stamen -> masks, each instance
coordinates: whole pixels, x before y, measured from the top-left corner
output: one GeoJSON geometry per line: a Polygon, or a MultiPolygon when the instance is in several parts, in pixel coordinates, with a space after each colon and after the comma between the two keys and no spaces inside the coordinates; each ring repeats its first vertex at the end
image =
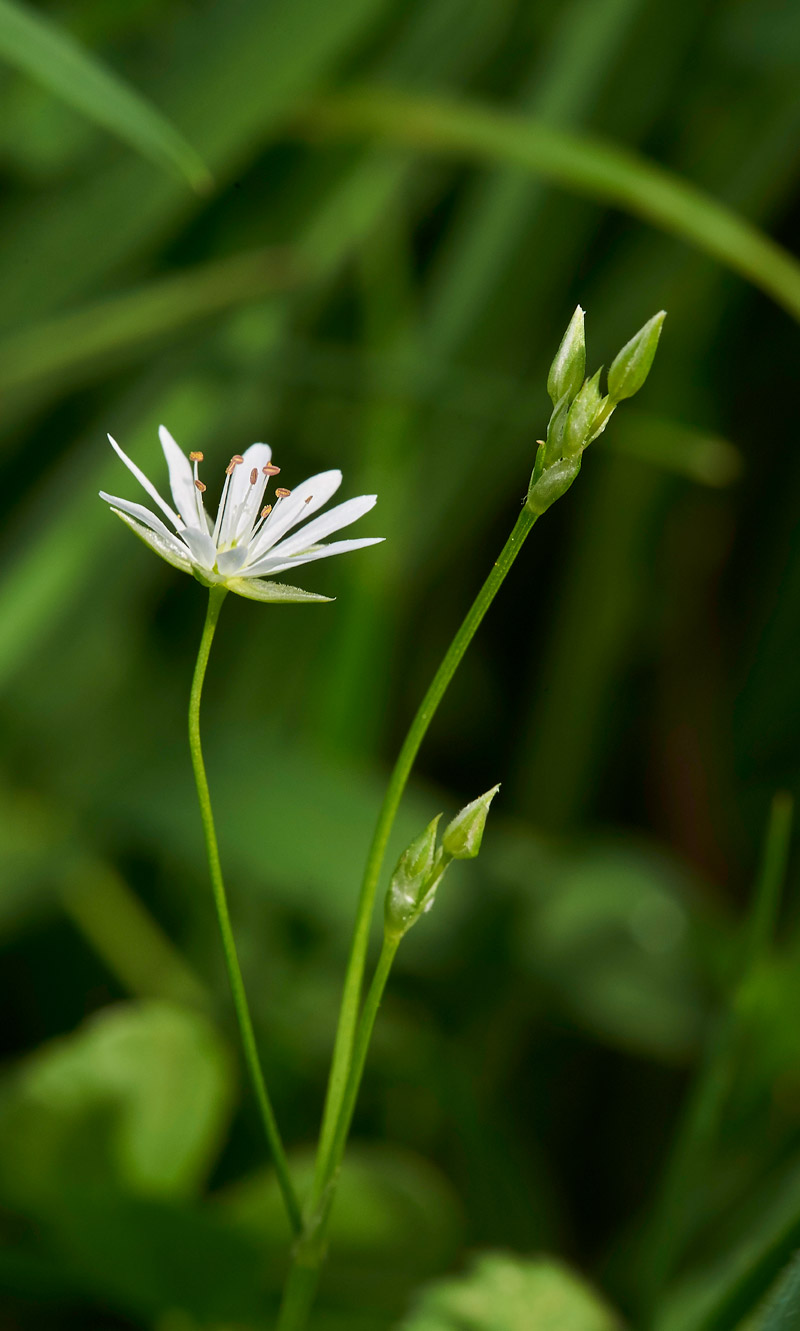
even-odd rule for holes
{"type": "Polygon", "coordinates": [[[201,481],[199,479],[195,479],[194,484],[197,490],[201,493],[205,492],[207,488],[205,484],[201,481]]]}
{"type": "Polygon", "coordinates": [[[289,497],[291,493],[291,490],[279,486],[276,490],[276,497],[281,498],[289,497]]]}
{"type": "Polygon", "coordinates": [[[250,475],[250,482],[251,486],[256,484],[258,477],[258,472],[257,468],[252,468],[250,475]]]}
{"type": "Polygon", "coordinates": [[[193,462],[202,462],[204,459],[204,453],[201,451],[193,451],[189,453],[189,460],[193,462]]]}
{"type": "Polygon", "coordinates": [[[305,500],[305,504],[307,504],[311,502],[313,498],[313,495],[309,495],[305,500]]]}
{"type": "Polygon", "coordinates": [[[225,470],[227,475],[231,475],[237,465],[243,463],[244,459],[242,455],[234,455],[231,460],[228,466],[225,470]]]}
{"type": "Polygon", "coordinates": [[[262,510],[260,515],[263,520],[271,513],[272,509],[272,505],[268,503],[262,510]]]}
{"type": "Polygon", "coordinates": [[[269,463],[262,468],[262,473],[267,476],[273,476],[279,474],[281,468],[272,463],[269,463]]]}

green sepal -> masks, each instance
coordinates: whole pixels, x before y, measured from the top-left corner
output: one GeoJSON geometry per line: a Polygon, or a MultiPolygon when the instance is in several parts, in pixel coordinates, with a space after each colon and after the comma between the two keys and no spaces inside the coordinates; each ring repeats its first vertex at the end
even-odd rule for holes
{"type": "Polygon", "coordinates": [[[547,391],[555,406],[566,393],[570,401],[575,396],[584,380],[586,356],[583,309],[578,305],[571,319],[549,371],[547,383],[547,391]]]}
{"type": "Polygon", "coordinates": [[[453,859],[468,859],[476,857],[479,853],[490,805],[500,788],[499,783],[464,807],[447,826],[442,838],[442,850],[445,857],[453,859]]]}
{"type": "Polygon", "coordinates": [[[335,599],[283,584],[255,578],[235,578],[228,578],[223,585],[230,591],[243,597],[257,601],[271,603],[329,602],[335,599]]]}
{"type": "Polygon", "coordinates": [[[599,385],[601,369],[592,378],[586,380],[571,405],[566,421],[562,443],[562,456],[571,457],[580,454],[590,441],[595,423],[603,400],[599,385]]]}
{"type": "Polygon", "coordinates": [[[446,867],[436,849],[436,840],[438,825],[442,815],[438,814],[428,825],[421,835],[413,841],[401,855],[393,874],[386,895],[384,912],[386,936],[401,937],[432,904],[435,891],[446,867]]]}
{"type": "Polygon", "coordinates": [[[548,423],[545,442],[545,467],[551,462],[562,456],[563,440],[572,397],[569,393],[565,393],[555,406],[548,423]]]}
{"type": "Polygon", "coordinates": [[[616,403],[632,396],[640,390],[646,380],[653,362],[666,312],[662,310],[650,319],[621,350],[613,361],[608,374],[608,388],[610,398],[616,403]]]}
{"type": "Polygon", "coordinates": [[[576,457],[561,459],[546,467],[539,477],[531,482],[526,502],[526,506],[536,517],[540,516],[569,489],[580,471],[581,463],[581,454],[576,457]]]}

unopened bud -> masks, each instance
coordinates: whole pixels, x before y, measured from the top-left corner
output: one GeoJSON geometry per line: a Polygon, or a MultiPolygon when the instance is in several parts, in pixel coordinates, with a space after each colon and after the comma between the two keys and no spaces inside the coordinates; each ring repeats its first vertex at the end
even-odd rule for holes
{"type": "Polygon", "coordinates": [[[390,882],[385,901],[385,928],[387,935],[402,936],[432,904],[434,892],[440,880],[442,868],[436,853],[436,837],[440,813],[429,824],[423,833],[410,844],[400,857],[390,882]]]}
{"type": "Polygon", "coordinates": [[[581,454],[575,457],[562,459],[544,468],[537,477],[534,471],[527,497],[526,506],[536,517],[540,516],[569,489],[579,473],[581,465],[581,454]]]}
{"type": "Polygon", "coordinates": [[[467,859],[476,857],[479,853],[489,808],[500,787],[498,783],[497,785],[464,807],[448,825],[442,839],[442,847],[445,857],[455,859],[467,859]]]}
{"type": "Polygon", "coordinates": [[[547,391],[555,406],[566,393],[570,400],[575,396],[584,380],[586,355],[584,331],[584,310],[577,306],[550,368],[547,383],[547,391]]]}
{"type": "Polygon", "coordinates": [[[615,403],[635,395],[643,385],[649,373],[657,348],[666,311],[661,311],[648,321],[620,351],[610,367],[608,375],[608,388],[610,397],[615,403]]]}
{"type": "Polygon", "coordinates": [[[603,399],[599,389],[600,369],[596,374],[585,382],[572,403],[566,421],[562,442],[562,455],[567,458],[580,454],[591,439],[595,421],[603,399]]]}

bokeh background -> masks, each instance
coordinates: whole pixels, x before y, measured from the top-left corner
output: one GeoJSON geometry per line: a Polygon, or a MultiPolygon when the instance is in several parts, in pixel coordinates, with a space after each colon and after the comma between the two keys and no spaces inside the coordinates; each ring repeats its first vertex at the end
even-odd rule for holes
{"type": "Polygon", "coordinates": [[[40,11],[162,109],[211,168],[214,187],[199,194],[9,62],[0,69],[0,357],[3,556],[0,568],[0,922],[3,1080],[0,1084],[0,1326],[22,1331],[256,1329],[277,1301],[288,1239],[239,1058],[208,886],[184,730],[188,685],[205,606],[202,589],[146,552],[96,498],[98,488],[139,498],[104,439],[108,429],[157,481],[165,480],[155,429],[163,419],[186,449],[202,449],[211,495],[232,452],[266,438],[288,484],[340,464],[344,497],[377,490],[380,505],[362,527],[386,544],[309,570],[304,586],[337,597],[333,606],[275,608],[228,598],[203,704],[206,750],[236,928],[270,1085],[297,1169],[305,1169],[319,1116],[360,869],[387,772],[421,693],[518,511],[548,412],[546,369],[576,302],[586,307],[590,367],[606,362],[657,308],[670,312],[649,384],[591,449],[574,489],[536,528],[438,712],[405,802],[393,854],[430,819],[502,780],[479,862],[452,870],[433,913],[403,943],[375,1036],[314,1327],[321,1331],[500,1327],[412,1311],[420,1285],[463,1270],[474,1252],[553,1253],[583,1272],[635,1326],[681,1331],[735,1327],[773,1280],[800,1237],[800,936],[792,866],[776,939],[748,951],[750,907],[773,795],[800,786],[800,573],[796,323],[776,301],[685,239],[507,162],[439,154],[420,138],[330,134],[336,100],[355,87],[453,99],[627,147],[681,175],[792,249],[800,213],[800,10],[777,0],[299,0],[57,0],[40,11]]]}

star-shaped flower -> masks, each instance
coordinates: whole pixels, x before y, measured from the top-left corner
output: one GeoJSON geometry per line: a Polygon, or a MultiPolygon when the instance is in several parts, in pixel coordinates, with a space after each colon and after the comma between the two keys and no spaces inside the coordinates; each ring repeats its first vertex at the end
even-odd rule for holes
{"type": "Polygon", "coordinates": [[[293,490],[277,487],[273,504],[263,504],[267,484],[281,469],[272,463],[270,446],[256,442],[241,455],[235,455],[226,468],[224,485],[215,523],[204,511],[205,485],[198,476],[203,453],[193,452],[187,457],[163,424],[158,432],[169,470],[174,510],[109,434],[110,444],[168,520],[174,533],[157,514],[140,504],[99,492],[117,514],[142,540],[170,564],[194,576],[206,586],[219,585],[242,596],[261,601],[322,601],[330,599],[270,580],[272,576],[309,562],[374,544],[384,538],[348,539],[322,545],[324,538],[354,522],[373,507],[378,496],[363,496],[347,500],[309,523],[305,520],[330,500],[342,482],[342,472],[333,469],[311,477],[293,490]]]}

